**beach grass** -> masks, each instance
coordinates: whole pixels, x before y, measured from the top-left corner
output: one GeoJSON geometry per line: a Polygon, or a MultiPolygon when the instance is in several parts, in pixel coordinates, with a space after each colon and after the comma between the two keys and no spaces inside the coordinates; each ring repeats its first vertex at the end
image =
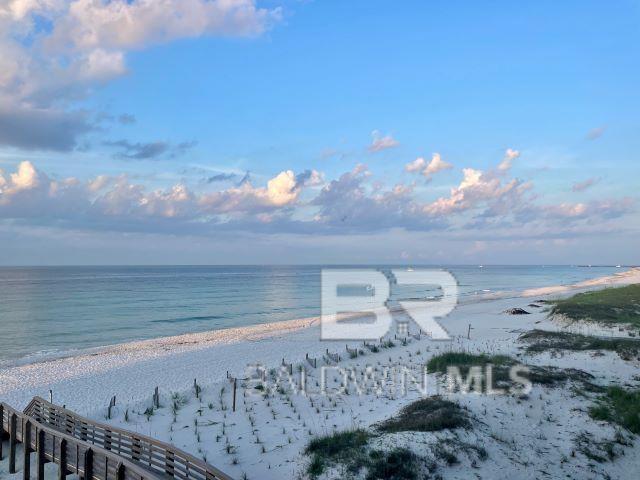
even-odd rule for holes
{"type": "Polygon", "coordinates": [[[421,459],[414,453],[406,448],[396,448],[389,451],[375,450],[369,453],[368,471],[366,476],[366,480],[412,480],[420,478],[419,476],[421,459]]]}
{"type": "Polygon", "coordinates": [[[444,429],[466,428],[470,426],[470,422],[466,413],[457,403],[437,397],[427,397],[414,402],[404,407],[396,416],[386,420],[378,426],[378,430],[387,433],[392,433],[410,431],[415,431],[428,432],[446,430],[444,429]]]}
{"type": "Polygon", "coordinates": [[[628,446],[627,441],[621,437],[616,437],[616,439],[595,439],[592,435],[585,432],[582,432],[574,438],[574,443],[578,451],[590,460],[600,463],[613,461],[618,457],[624,454],[621,446],[628,446]]]}
{"type": "Polygon", "coordinates": [[[567,332],[556,332],[535,329],[520,335],[519,340],[528,344],[526,351],[530,353],[537,353],[552,350],[587,351],[593,350],[596,351],[600,350],[611,351],[618,353],[620,357],[626,360],[636,357],[640,354],[640,340],[627,338],[604,338],[567,332]]]}
{"type": "Polygon", "coordinates": [[[365,450],[371,434],[365,430],[359,429],[354,429],[340,432],[319,437],[312,439],[308,444],[305,450],[306,455],[311,455],[311,461],[307,469],[308,474],[311,478],[315,478],[322,474],[328,466],[338,463],[347,465],[348,469],[352,471],[359,471],[365,464],[365,450]]]}
{"type": "MultiPolygon", "coordinates": [[[[505,355],[471,354],[464,352],[447,352],[431,358],[427,364],[427,372],[432,373],[447,373],[449,367],[458,367],[462,375],[468,374],[470,368],[474,366],[485,367],[492,364],[492,380],[495,385],[490,386],[510,386],[514,383],[510,373],[510,368],[519,365],[527,369],[518,374],[532,383],[550,387],[558,386],[570,381],[580,383],[586,391],[599,392],[604,389],[591,381],[595,378],[590,374],[581,370],[569,368],[565,369],[551,366],[537,366],[520,364],[513,358],[505,355]]],[[[488,381],[487,377],[483,377],[483,383],[488,381]]]]}
{"type": "Polygon", "coordinates": [[[424,460],[409,449],[397,447],[389,450],[369,449],[368,444],[372,434],[364,430],[356,429],[336,433],[316,438],[310,441],[305,450],[306,454],[311,455],[311,460],[307,468],[308,477],[316,478],[325,473],[327,468],[339,465],[348,478],[364,478],[368,480],[414,480],[422,477],[421,473],[423,469],[424,460]]]}
{"type": "Polygon", "coordinates": [[[435,356],[430,359],[427,364],[427,369],[428,373],[447,373],[447,369],[452,366],[458,367],[464,375],[471,366],[479,366],[484,367],[490,364],[496,366],[510,366],[516,363],[511,357],[504,355],[472,354],[464,352],[447,352],[435,356]]]}
{"type": "Polygon", "coordinates": [[[632,390],[628,390],[618,386],[610,386],[597,404],[589,409],[589,413],[591,417],[597,420],[601,420],[620,425],[635,434],[640,434],[640,389],[632,390]]]}
{"type": "Polygon", "coordinates": [[[640,284],[633,284],[624,287],[608,288],[597,291],[581,293],[566,299],[553,300],[549,302],[552,306],[550,311],[551,315],[560,315],[566,318],[577,321],[585,320],[592,321],[605,325],[625,324],[640,328],[640,284]]]}

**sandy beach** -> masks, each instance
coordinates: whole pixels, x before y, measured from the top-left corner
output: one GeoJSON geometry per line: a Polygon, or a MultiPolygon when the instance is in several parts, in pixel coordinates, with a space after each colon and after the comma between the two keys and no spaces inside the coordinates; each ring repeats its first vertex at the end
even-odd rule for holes
{"type": "MultiPolygon", "coordinates": [[[[610,351],[594,357],[590,352],[526,355],[517,339],[520,333],[536,328],[553,331],[562,327],[549,319],[542,308],[530,308],[533,296],[538,300],[608,286],[640,283],[640,269],[573,285],[522,292],[521,296],[485,299],[460,305],[443,322],[454,339],[443,343],[409,336],[406,346],[396,341],[394,347],[372,353],[358,342],[348,344],[366,354],[350,359],[343,342],[319,342],[319,320],[313,318],[157,339],[106,347],[78,355],[10,368],[0,372],[0,396],[9,403],[22,407],[36,394],[47,398],[51,388],[54,401],[82,414],[171,442],[238,478],[295,478],[303,473],[307,459],[301,452],[312,437],[355,427],[366,428],[389,417],[422,394],[415,388],[405,391],[365,388],[359,395],[355,383],[348,381],[347,392],[329,395],[319,394],[322,358],[327,351],[340,355],[340,362],[331,362],[324,375],[333,394],[342,384],[343,369],[364,370],[366,366],[382,370],[408,367],[419,380],[422,374],[421,366],[433,355],[447,350],[510,355],[529,365],[549,365],[586,370],[603,384],[613,381],[637,386],[638,361],[623,361],[610,351]],[[266,401],[245,382],[240,388],[237,411],[230,411],[231,387],[227,377],[246,378],[248,364],[262,364],[267,370],[278,368],[284,359],[298,382],[300,366],[305,366],[307,394],[283,392],[266,401]],[[145,416],[155,386],[160,388],[163,407],[145,416]],[[107,403],[115,395],[118,401],[111,419],[105,420],[107,403]],[[516,307],[529,310],[531,315],[505,315],[505,310],[516,307]],[[200,400],[193,393],[194,379],[203,390],[200,400]],[[311,368],[305,357],[319,358],[318,368],[311,368]],[[178,413],[169,408],[175,398],[181,398],[178,413]]],[[[483,478],[502,478],[504,466],[528,465],[517,478],[541,478],[545,472],[553,477],[567,474],[580,478],[597,478],[599,469],[579,460],[560,461],[571,456],[572,437],[585,430],[604,437],[614,430],[610,425],[593,422],[569,389],[534,386],[526,402],[509,395],[451,395],[478,420],[473,430],[452,434],[483,445],[490,457],[484,462],[474,462],[474,473],[483,478]]],[[[621,473],[640,470],[640,446],[627,448],[628,454],[605,467],[610,478],[627,478],[621,473]]],[[[438,440],[434,433],[400,433],[379,438],[375,441],[414,447],[438,440]]],[[[471,459],[438,472],[445,478],[467,478],[471,459]]],[[[426,377],[429,394],[443,393],[437,378],[432,373],[426,377]]],[[[627,336],[626,332],[603,331],[600,327],[585,325],[583,333],[627,336]]],[[[414,324],[409,333],[418,333],[414,324]]]]}

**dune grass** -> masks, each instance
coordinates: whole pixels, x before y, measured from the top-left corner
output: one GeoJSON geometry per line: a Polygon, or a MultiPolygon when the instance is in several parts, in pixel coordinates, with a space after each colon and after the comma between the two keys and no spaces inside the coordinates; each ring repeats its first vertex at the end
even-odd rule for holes
{"type": "Polygon", "coordinates": [[[605,325],[628,324],[640,329],[640,284],[634,284],[622,287],[610,288],[591,292],[581,293],[566,299],[554,300],[549,302],[552,306],[550,311],[551,315],[561,315],[574,321],[589,320],[605,325]]]}
{"type": "Polygon", "coordinates": [[[336,433],[312,439],[306,447],[305,452],[307,455],[311,455],[311,461],[308,467],[307,471],[311,478],[315,478],[322,474],[328,466],[339,463],[347,465],[349,470],[358,471],[365,464],[365,450],[371,433],[361,429],[356,429],[336,433]]]}
{"type": "Polygon", "coordinates": [[[414,402],[404,407],[397,416],[387,419],[378,426],[378,430],[387,433],[391,433],[409,431],[416,431],[427,432],[444,430],[445,429],[466,428],[470,426],[470,422],[466,413],[458,404],[438,397],[427,397],[414,402]]]}
{"type": "Polygon", "coordinates": [[[415,480],[424,477],[423,471],[429,468],[424,459],[406,448],[397,447],[390,450],[372,450],[367,446],[372,434],[364,430],[356,429],[332,434],[316,438],[310,441],[306,448],[305,453],[312,456],[307,471],[309,477],[316,478],[323,474],[330,467],[340,466],[346,478],[363,478],[367,480],[415,480]]]}
{"type": "MultiPolygon", "coordinates": [[[[519,364],[516,360],[511,357],[504,355],[472,354],[461,352],[447,352],[431,358],[427,364],[427,372],[432,373],[447,373],[448,367],[459,367],[461,375],[467,375],[469,370],[473,366],[479,366],[483,368],[489,365],[493,366],[492,375],[493,387],[501,387],[512,386],[513,382],[510,376],[510,368],[519,364]]],[[[576,369],[565,369],[549,366],[543,366],[521,365],[527,368],[529,372],[520,372],[519,376],[530,379],[531,383],[551,387],[558,386],[570,381],[581,384],[585,390],[593,392],[601,392],[603,388],[592,383],[594,377],[589,373],[576,369]]],[[[487,379],[483,377],[483,387],[485,383],[487,379]]]]}
{"type": "Polygon", "coordinates": [[[412,480],[420,478],[426,478],[420,476],[421,466],[421,459],[407,448],[396,448],[390,451],[384,451],[374,450],[369,455],[369,461],[367,467],[368,471],[366,476],[366,480],[412,480]]]}
{"type": "Polygon", "coordinates": [[[587,351],[592,350],[597,350],[614,351],[622,358],[626,360],[636,357],[640,354],[640,340],[627,338],[604,338],[566,332],[555,332],[536,329],[525,333],[520,336],[519,340],[529,344],[526,349],[528,353],[537,353],[552,350],[587,351]]]}
{"type": "Polygon", "coordinates": [[[611,386],[606,391],[604,395],[596,405],[592,407],[589,411],[590,416],[595,419],[617,424],[624,427],[633,433],[640,434],[640,389],[632,390],[627,390],[618,386],[611,386]]]}
{"type": "Polygon", "coordinates": [[[449,352],[433,356],[427,363],[427,371],[430,373],[447,373],[448,367],[453,366],[460,368],[461,373],[465,374],[471,366],[479,366],[483,367],[489,364],[496,366],[510,366],[516,363],[510,356],[503,355],[471,354],[464,352],[449,352]]]}

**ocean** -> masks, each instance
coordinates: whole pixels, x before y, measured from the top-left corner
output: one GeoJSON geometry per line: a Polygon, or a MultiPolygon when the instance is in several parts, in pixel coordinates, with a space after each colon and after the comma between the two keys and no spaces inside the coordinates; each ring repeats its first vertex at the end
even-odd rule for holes
{"type": "MultiPolygon", "coordinates": [[[[317,316],[320,312],[320,266],[112,266],[106,267],[0,267],[0,367],[36,361],[46,358],[69,354],[91,348],[137,340],[317,316]]],[[[525,289],[573,283],[622,271],[613,267],[539,266],[432,266],[419,268],[445,268],[458,279],[460,295],[467,301],[484,295],[516,293],[525,289]]],[[[438,289],[421,287],[397,287],[392,290],[392,298],[426,298],[438,295],[438,289]]],[[[408,269],[406,265],[396,267],[388,266],[356,267],[380,269],[385,273],[392,268],[408,269]]]]}

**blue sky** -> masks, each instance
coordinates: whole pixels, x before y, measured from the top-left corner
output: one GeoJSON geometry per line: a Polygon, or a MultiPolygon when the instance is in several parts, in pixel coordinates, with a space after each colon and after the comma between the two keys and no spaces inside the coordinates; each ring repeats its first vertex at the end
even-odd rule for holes
{"type": "Polygon", "coordinates": [[[61,0],[54,2],[11,0],[1,7],[0,74],[0,227],[0,263],[395,263],[639,263],[633,240],[638,228],[637,195],[640,86],[640,4],[636,1],[602,2],[440,2],[316,1],[188,0],[171,9],[174,2],[61,0]],[[122,23],[121,11],[128,10],[130,23],[122,23]]]}

